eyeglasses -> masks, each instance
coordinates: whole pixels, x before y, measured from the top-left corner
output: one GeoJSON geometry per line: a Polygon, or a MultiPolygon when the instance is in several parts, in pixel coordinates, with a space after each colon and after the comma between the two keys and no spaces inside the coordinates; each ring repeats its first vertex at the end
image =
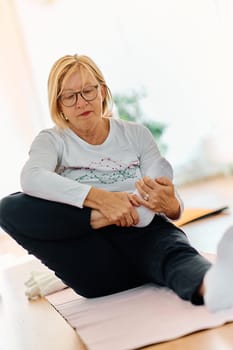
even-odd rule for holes
{"type": "Polygon", "coordinates": [[[98,83],[97,85],[89,86],[88,86],[84,88],[80,91],[76,92],[69,92],[62,94],[59,98],[62,104],[66,107],[71,107],[75,105],[77,103],[78,99],[78,95],[80,94],[85,101],[90,101],[94,100],[97,96],[97,88],[99,87],[98,83]]]}

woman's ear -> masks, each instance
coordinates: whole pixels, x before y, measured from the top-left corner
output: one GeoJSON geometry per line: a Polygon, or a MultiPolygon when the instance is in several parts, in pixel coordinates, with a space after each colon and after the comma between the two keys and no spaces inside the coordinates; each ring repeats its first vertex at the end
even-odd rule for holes
{"type": "Polygon", "coordinates": [[[107,89],[105,85],[101,85],[101,92],[102,100],[103,102],[106,96],[106,89],[107,89]]]}
{"type": "Polygon", "coordinates": [[[57,102],[57,109],[60,114],[62,111],[61,104],[59,100],[57,102]]]}
{"type": "Polygon", "coordinates": [[[66,121],[69,121],[69,118],[65,115],[64,114],[62,109],[60,103],[57,104],[57,109],[62,119],[66,121]]]}

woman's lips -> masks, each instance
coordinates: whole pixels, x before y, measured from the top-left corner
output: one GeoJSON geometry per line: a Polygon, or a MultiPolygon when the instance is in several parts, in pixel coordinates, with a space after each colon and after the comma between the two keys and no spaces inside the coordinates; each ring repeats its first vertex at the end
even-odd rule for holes
{"type": "Polygon", "coordinates": [[[84,116],[84,117],[88,116],[91,112],[92,111],[86,111],[82,113],[81,112],[80,116],[84,116]]]}

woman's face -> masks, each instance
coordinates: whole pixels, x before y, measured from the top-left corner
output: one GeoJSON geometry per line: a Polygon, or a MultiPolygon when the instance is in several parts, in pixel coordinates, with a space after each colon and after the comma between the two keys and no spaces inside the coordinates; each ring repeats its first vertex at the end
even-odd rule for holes
{"type": "Polygon", "coordinates": [[[78,134],[80,131],[80,133],[93,129],[101,121],[102,117],[102,103],[104,96],[104,87],[100,85],[95,77],[91,73],[86,70],[82,69],[82,70],[79,69],[73,73],[67,78],[62,86],[62,90],[61,97],[59,101],[59,106],[64,115],[69,121],[68,125],[72,129],[78,134]],[[84,99],[80,93],[76,94],[78,92],[82,92],[84,99]]]}

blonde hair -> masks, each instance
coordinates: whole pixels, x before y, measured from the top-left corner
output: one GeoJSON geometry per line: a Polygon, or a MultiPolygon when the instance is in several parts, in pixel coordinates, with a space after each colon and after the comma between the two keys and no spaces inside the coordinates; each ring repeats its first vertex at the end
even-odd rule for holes
{"type": "Polygon", "coordinates": [[[50,72],[48,80],[48,92],[49,106],[51,117],[55,124],[59,127],[64,128],[68,128],[68,123],[65,119],[60,109],[58,99],[61,94],[62,90],[62,86],[69,77],[73,73],[79,69],[89,72],[96,78],[100,85],[105,87],[105,95],[103,99],[102,106],[103,116],[110,116],[113,103],[111,92],[107,86],[103,75],[101,71],[92,59],[87,56],[83,55],[76,55],[67,55],[62,57],[55,62],[50,72]]]}

